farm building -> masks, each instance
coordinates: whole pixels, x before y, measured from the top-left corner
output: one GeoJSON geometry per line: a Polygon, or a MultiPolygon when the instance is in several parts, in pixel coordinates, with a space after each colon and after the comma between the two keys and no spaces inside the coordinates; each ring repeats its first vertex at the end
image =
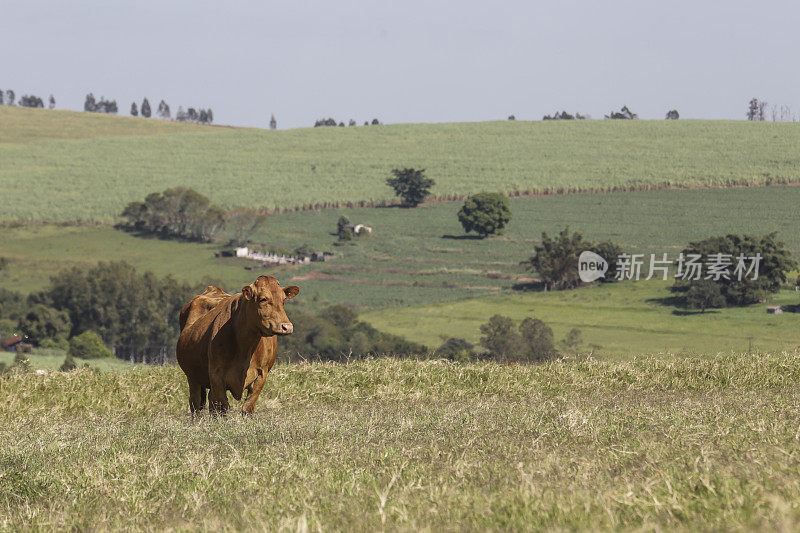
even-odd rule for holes
{"type": "Polygon", "coordinates": [[[372,234],[372,227],[362,224],[348,224],[343,227],[349,229],[355,234],[353,235],[359,236],[363,234],[370,235],[372,234]]]}
{"type": "Polygon", "coordinates": [[[768,314],[782,314],[783,310],[781,306],[767,306],[766,309],[768,314]]]}
{"type": "Polygon", "coordinates": [[[244,247],[237,247],[235,250],[235,257],[240,258],[244,258],[271,264],[307,264],[312,260],[308,257],[296,257],[273,253],[264,253],[244,247]]]}
{"type": "Polygon", "coordinates": [[[24,343],[22,338],[15,335],[2,341],[1,346],[4,351],[11,352],[16,352],[29,353],[32,348],[32,344],[24,343]]]}

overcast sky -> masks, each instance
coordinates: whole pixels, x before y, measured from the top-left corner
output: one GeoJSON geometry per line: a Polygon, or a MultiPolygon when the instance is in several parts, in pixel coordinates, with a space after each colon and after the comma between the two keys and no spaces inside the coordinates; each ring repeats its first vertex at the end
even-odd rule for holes
{"type": "Polygon", "coordinates": [[[147,95],[154,109],[163,97],[176,112],[178,105],[213,108],[216,123],[266,127],[273,112],[280,128],[309,126],[322,117],[363,122],[376,116],[384,123],[501,120],[514,113],[518,119],[537,119],[558,109],[588,113],[595,119],[626,104],[643,118],[663,118],[667,110],[677,108],[682,118],[743,119],[748,99],[755,96],[775,104],[789,105],[800,115],[800,5],[795,2],[687,1],[485,1],[328,1],[277,2],[242,0],[223,2],[137,0],[133,3],[108,0],[84,1],[0,0],[0,88],[47,97],[54,93],[58,108],[81,110],[86,92],[117,99],[121,114],[128,114],[131,102],[147,95]]]}

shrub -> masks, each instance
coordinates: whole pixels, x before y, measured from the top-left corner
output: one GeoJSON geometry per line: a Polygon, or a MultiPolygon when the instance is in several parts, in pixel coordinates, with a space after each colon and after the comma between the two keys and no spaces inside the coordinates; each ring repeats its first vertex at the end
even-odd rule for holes
{"type": "Polygon", "coordinates": [[[474,345],[462,338],[450,337],[435,351],[440,355],[455,361],[467,361],[473,359],[475,355],[474,345]]]}
{"type": "Polygon", "coordinates": [[[95,359],[113,357],[112,352],[107,348],[98,334],[92,331],[87,331],[77,336],[71,338],[69,342],[69,350],[68,354],[74,357],[85,359],[95,359]]]}
{"type": "Polygon", "coordinates": [[[520,325],[519,330],[525,345],[526,351],[520,359],[531,361],[540,362],[554,358],[557,354],[554,347],[554,336],[551,328],[545,324],[542,320],[534,318],[525,318],[520,325]]]}
{"type": "Polygon", "coordinates": [[[65,351],[68,351],[70,347],[68,340],[64,337],[59,337],[55,338],[46,338],[38,345],[42,348],[53,349],[57,349],[65,351]]]}
{"type": "Polygon", "coordinates": [[[73,357],[70,353],[67,353],[64,361],[60,367],[60,371],[64,372],[68,372],[77,368],[77,365],[73,357]]]}

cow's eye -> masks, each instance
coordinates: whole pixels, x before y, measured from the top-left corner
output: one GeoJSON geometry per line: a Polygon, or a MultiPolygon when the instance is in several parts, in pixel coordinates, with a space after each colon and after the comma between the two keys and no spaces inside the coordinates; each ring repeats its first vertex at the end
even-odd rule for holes
{"type": "Polygon", "coordinates": [[[269,301],[268,300],[267,298],[263,298],[259,300],[260,303],[264,303],[269,301]]]}

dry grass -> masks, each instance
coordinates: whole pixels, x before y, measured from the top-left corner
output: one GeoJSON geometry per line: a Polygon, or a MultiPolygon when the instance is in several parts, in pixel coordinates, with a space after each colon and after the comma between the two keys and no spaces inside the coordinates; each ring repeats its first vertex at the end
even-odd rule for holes
{"type": "Polygon", "coordinates": [[[178,368],[138,368],[124,373],[12,374],[0,380],[0,529],[135,529],[380,530],[681,529],[686,530],[795,529],[800,523],[799,397],[800,353],[751,356],[735,355],[710,360],[642,359],[624,363],[575,361],[536,366],[508,366],[385,359],[336,364],[280,365],[270,377],[269,388],[253,417],[191,420],[186,412],[185,385],[178,368]]]}

